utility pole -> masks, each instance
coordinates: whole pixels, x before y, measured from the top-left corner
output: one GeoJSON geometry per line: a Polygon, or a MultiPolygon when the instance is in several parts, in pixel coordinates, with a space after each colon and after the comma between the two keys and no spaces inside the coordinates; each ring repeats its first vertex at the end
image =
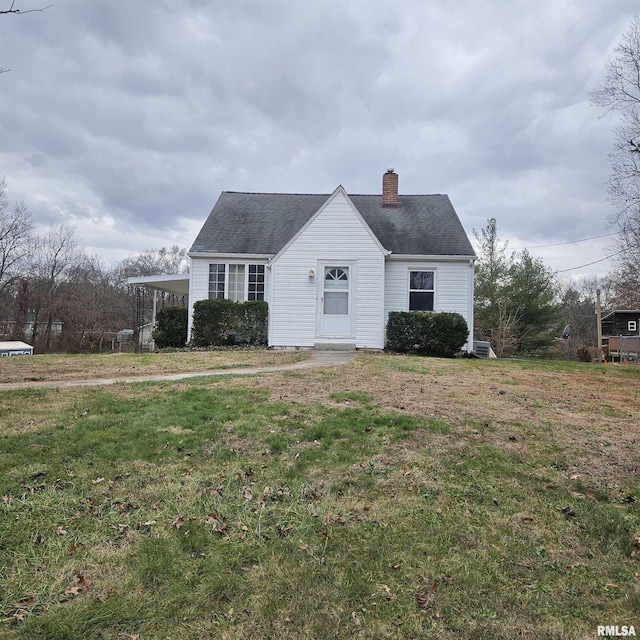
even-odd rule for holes
{"type": "Polygon", "coordinates": [[[601,289],[596,289],[596,305],[597,327],[597,355],[598,361],[603,362],[602,337],[601,314],[601,299],[600,297],[601,293],[601,289]]]}

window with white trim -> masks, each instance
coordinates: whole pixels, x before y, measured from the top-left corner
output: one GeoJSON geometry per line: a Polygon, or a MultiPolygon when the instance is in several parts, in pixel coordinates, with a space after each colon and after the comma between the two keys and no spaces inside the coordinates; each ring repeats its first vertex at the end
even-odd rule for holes
{"type": "Polygon", "coordinates": [[[409,310],[430,311],[434,311],[435,289],[435,271],[423,271],[413,270],[409,272],[409,310]]]}
{"type": "Polygon", "coordinates": [[[209,264],[209,299],[223,299],[225,296],[225,264],[209,264]]]}
{"type": "Polygon", "coordinates": [[[245,264],[229,264],[228,291],[226,298],[235,302],[245,302],[245,264]]]}
{"type": "Polygon", "coordinates": [[[631,332],[636,332],[637,330],[637,321],[633,320],[629,321],[628,322],[628,331],[631,332]]]}
{"type": "Polygon", "coordinates": [[[264,300],[265,282],[265,264],[233,264],[215,263],[209,265],[209,299],[227,299],[238,302],[264,300]]]}
{"type": "Polygon", "coordinates": [[[248,274],[248,293],[247,298],[249,301],[264,300],[265,272],[265,267],[261,264],[255,264],[253,265],[248,265],[249,269],[248,274]]]}

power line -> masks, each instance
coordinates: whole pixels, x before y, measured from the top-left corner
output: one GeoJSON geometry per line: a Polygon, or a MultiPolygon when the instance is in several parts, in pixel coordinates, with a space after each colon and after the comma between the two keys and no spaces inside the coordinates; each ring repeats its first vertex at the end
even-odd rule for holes
{"type": "Polygon", "coordinates": [[[609,259],[623,253],[624,250],[621,250],[604,258],[588,263],[575,267],[567,269],[559,270],[555,273],[562,273],[578,269],[596,264],[609,259]]]}
{"type": "Polygon", "coordinates": [[[583,242],[595,239],[597,239],[618,235],[619,232],[615,232],[607,234],[576,240],[556,243],[553,244],[539,245],[528,247],[524,247],[524,249],[531,249],[551,247],[564,245],[583,242]]]}

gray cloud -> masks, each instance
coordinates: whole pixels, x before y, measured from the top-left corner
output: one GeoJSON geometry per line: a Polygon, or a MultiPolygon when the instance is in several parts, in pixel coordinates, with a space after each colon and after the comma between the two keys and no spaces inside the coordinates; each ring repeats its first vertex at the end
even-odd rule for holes
{"type": "MultiPolygon", "coordinates": [[[[178,242],[186,246],[222,190],[329,192],[339,183],[352,193],[379,192],[382,172],[391,165],[399,171],[401,192],[409,193],[448,192],[468,230],[482,227],[488,217],[497,216],[500,233],[520,245],[574,239],[606,232],[606,185],[612,121],[599,119],[586,94],[601,81],[607,56],[629,24],[637,5],[631,0],[504,2],[499,0],[419,3],[408,0],[264,0],[260,1],[130,0],[126,2],[66,0],[41,13],[0,17],[0,66],[12,68],[0,77],[0,173],[6,175],[13,198],[25,201],[39,223],[70,221],[78,225],[92,250],[115,259],[134,249],[178,242]]],[[[563,250],[551,258],[554,268],[570,267],[571,251],[563,250]]],[[[42,5],[33,0],[17,0],[23,10],[42,5]]]]}

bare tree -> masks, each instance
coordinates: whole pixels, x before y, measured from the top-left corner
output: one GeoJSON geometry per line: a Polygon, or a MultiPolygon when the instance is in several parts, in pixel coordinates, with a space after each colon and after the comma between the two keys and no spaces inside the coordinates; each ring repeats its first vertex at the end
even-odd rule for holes
{"type": "Polygon", "coordinates": [[[122,278],[173,274],[188,273],[188,267],[187,250],[176,245],[174,245],[169,248],[163,247],[159,249],[147,249],[143,251],[132,254],[120,262],[118,269],[122,278]]]}
{"type": "Polygon", "coordinates": [[[6,14],[23,15],[29,13],[38,12],[42,12],[55,5],[48,5],[44,7],[25,10],[20,9],[15,6],[17,0],[12,0],[10,7],[7,9],[0,9],[0,15],[6,14]]]}
{"type": "Polygon", "coordinates": [[[21,276],[25,266],[25,259],[29,251],[30,242],[33,226],[30,213],[24,204],[19,202],[10,207],[7,191],[7,183],[5,177],[0,177],[0,308],[5,310],[9,307],[7,299],[16,280],[21,276]]]}
{"type": "Polygon", "coordinates": [[[83,254],[79,262],[72,266],[65,282],[61,287],[60,296],[63,304],[59,305],[58,317],[63,323],[62,334],[60,338],[61,347],[66,351],[103,351],[107,335],[127,326],[131,319],[131,313],[126,290],[118,286],[115,271],[103,264],[99,258],[83,254]]]}
{"type": "MultiPolygon", "coordinates": [[[[30,13],[38,12],[42,12],[55,5],[48,5],[44,7],[24,10],[16,7],[16,0],[12,0],[12,1],[8,9],[0,9],[0,15],[22,15],[30,13]]],[[[0,67],[0,74],[10,71],[10,69],[5,67],[0,67]]]]}
{"type": "Polygon", "coordinates": [[[572,345],[576,348],[589,348],[596,355],[598,333],[596,309],[596,291],[601,290],[601,299],[605,310],[609,307],[611,292],[609,279],[595,276],[590,276],[563,284],[560,296],[562,309],[562,324],[571,325],[572,329],[571,336],[572,345]]]}
{"type": "Polygon", "coordinates": [[[627,260],[623,264],[621,260],[617,263],[615,272],[611,276],[611,301],[614,307],[620,309],[640,309],[640,264],[631,260],[627,260]]]}
{"type": "Polygon", "coordinates": [[[631,278],[637,289],[640,270],[640,17],[636,16],[632,21],[630,28],[614,51],[614,57],[607,62],[605,79],[599,89],[590,92],[592,103],[603,109],[605,114],[618,113],[620,121],[614,132],[615,139],[613,151],[610,155],[612,171],[608,187],[610,199],[616,210],[609,218],[620,230],[620,239],[616,248],[619,252],[616,267],[621,283],[631,278]]]}
{"type": "Polygon", "coordinates": [[[34,239],[30,255],[30,288],[32,331],[31,339],[35,345],[41,326],[45,326],[41,339],[41,346],[44,351],[50,350],[53,324],[60,314],[65,302],[65,292],[69,290],[63,286],[68,280],[74,266],[82,260],[82,252],[75,234],[75,227],[68,225],[51,226],[34,239]]]}

